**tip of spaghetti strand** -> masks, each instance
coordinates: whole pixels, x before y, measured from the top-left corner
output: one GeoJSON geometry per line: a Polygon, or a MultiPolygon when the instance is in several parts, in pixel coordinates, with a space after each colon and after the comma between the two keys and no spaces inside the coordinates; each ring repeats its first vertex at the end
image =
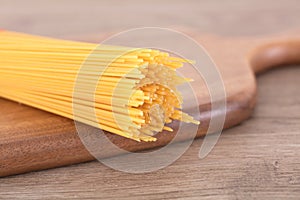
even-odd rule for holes
{"type": "Polygon", "coordinates": [[[146,142],[153,142],[157,141],[157,138],[149,136],[143,136],[141,137],[139,142],[143,141],[146,142]]]}
{"type": "Polygon", "coordinates": [[[202,123],[200,121],[194,120],[191,122],[197,125],[200,125],[202,123]]]}
{"type": "Polygon", "coordinates": [[[185,78],[183,79],[187,82],[193,82],[195,80],[190,78],[189,78],[185,78]]]}
{"type": "Polygon", "coordinates": [[[173,129],[169,127],[165,126],[164,125],[163,130],[165,130],[171,132],[173,132],[173,129]]]}
{"type": "Polygon", "coordinates": [[[196,64],[196,61],[187,59],[183,59],[183,62],[191,64],[196,64]]]}
{"type": "Polygon", "coordinates": [[[168,60],[173,61],[186,63],[195,64],[196,62],[196,61],[188,59],[176,57],[169,57],[168,60]]]}

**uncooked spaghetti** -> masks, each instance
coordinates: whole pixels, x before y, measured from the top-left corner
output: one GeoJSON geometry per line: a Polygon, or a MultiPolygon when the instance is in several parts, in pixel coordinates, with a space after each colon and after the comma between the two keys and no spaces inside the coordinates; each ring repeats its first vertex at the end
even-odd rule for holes
{"type": "Polygon", "coordinates": [[[177,75],[176,69],[182,66],[187,60],[171,56],[167,53],[151,49],[137,49],[117,46],[101,45],[90,43],[61,40],[6,31],[0,31],[0,97],[12,100],[62,116],[102,129],[121,136],[139,141],[156,141],[154,134],[163,130],[172,131],[168,124],[175,120],[179,120],[189,123],[200,124],[192,117],[181,111],[182,97],[175,87],[190,80],[177,75]],[[86,96],[91,85],[96,80],[93,102],[86,96]],[[89,65],[86,70],[81,71],[83,65],[89,65]],[[95,112],[96,116],[90,113],[91,107],[95,112]],[[78,85],[78,77],[79,71],[81,79],[78,85]],[[76,116],[73,114],[76,107],[76,116]],[[73,94],[76,87],[76,95],[73,94]]]}

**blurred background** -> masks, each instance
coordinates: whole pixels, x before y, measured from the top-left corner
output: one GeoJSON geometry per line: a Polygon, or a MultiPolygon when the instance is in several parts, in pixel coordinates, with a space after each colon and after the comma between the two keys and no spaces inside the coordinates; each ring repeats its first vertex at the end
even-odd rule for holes
{"type": "MultiPolygon", "coordinates": [[[[297,199],[300,195],[300,139],[299,132],[300,107],[299,79],[300,69],[298,65],[275,69],[258,77],[258,101],[253,117],[237,127],[224,131],[213,151],[203,160],[198,160],[198,152],[202,139],[196,140],[188,151],[177,161],[169,167],[150,174],[127,174],[113,170],[97,162],[93,162],[10,177],[0,179],[0,199],[41,199],[42,197],[50,199],[102,199],[133,199],[177,199],[297,199]]],[[[112,0],[108,1],[86,0],[53,0],[49,1],[31,0],[0,0],[0,29],[4,29],[48,36],[67,38],[75,36],[85,36],[107,32],[111,32],[146,26],[165,27],[184,27],[191,28],[203,33],[210,33],[232,37],[265,35],[285,31],[300,29],[300,0],[232,0],[190,1],[172,0],[168,1],[156,0],[148,1],[132,0],[122,1],[112,0]]]]}
{"type": "Polygon", "coordinates": [[[286,30],[300,26],[300,6],[298,0],[237,0],[189,1],[172,0],[168,1],[155,0],[149,1],[129,0],[125,1],[115,0],[106,1],[90,0],[85,1],[81,0],[53,0],[49,1],[29,0],[23,1],[19,0],[0,0],[0,28],[5,29],[50,36],[80,35],[94,33],[99,33],[107,31],[126,30],[126,29],[147,26],[169,27],[176,26],[185,26],[194,28],[200,31],[225,35],[243,35],[262,34],[286,30]]]}

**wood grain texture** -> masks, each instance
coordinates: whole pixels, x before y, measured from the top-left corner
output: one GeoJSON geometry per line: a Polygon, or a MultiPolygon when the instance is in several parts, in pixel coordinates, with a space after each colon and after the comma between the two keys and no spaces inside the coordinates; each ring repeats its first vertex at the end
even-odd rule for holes
{"type": "MultiPolygon", "coordinates": [[[[95,162],[5,178],[0,179],[0,199],[76,199],[108,198],[117,199],[142,199],[182,198],[197,199],[281,199],[285,198],[297,199],[299,195],[299,128],[299,68],[289,67],[284,69],[277,69],[259,77],[259,87],[258,104],[252,118],[236,128],[225,131],[213,152],[203,161],[198,160],[197,153],[202,140],[197,140],[185,155],[171,166],[155,173],[138,175],[125,174],[111,170],[95,162]],[[278,98],[278,90],[283,91],[278,98]]],[[[299,1],[229,1],[225,3],[192,1],[188,3],[183,1],[161,2],[159,7],[149,2],[141,3],[132,0],[130,6],[115,7],[115,0],[108,3],[99,3],[91,0],[89,4],[77,2],[71,5],[66,1],[61,1],[57,4],[30,0],[25,2],[20,2],[8,1],[1,1],[1,12],[0,25],[8,29],[53,36],[67,36],[79,33],[85,34],[102,30],[111,30],[141,26],[167,26],[175,24],[198,27],[200,31],[215,32],[230,35],[264,33],[299,27],[299,1]],[[111,18],[111,9],[116,9],[115,17],[111,18]],[[186,12],[179,16],[178,11],[186,12]],[[119,21],[121,15],[123,20],[119,21]]]]}
{"type": "Polygon", "coordinates": [[[297,86],[300,82],[298,77],[300,70],[299,66],[291,66],[284,69],[280,68],[259,76],[258,81],[259,86],[258,101],[253,117],[237,127],[225,131],[211,154],[203,160],[199,160],[197,156],[202,139],[196,140],[188,151],[177,161],[167,168],[153,173],[136,175],[119,172],[111,169],[97,162],[93,162],[20,175],[0,179],[0,198],[5,199],[51,199],[55,198],[64,199],[263,199],[298,199],[300,183],[300,166],[299,123],[300,113],[295,111],[299,106],[300,96],[297,86]],[[283,94],[290,98],[278,98],[278,90],[284,90],[283,94]]]}
{"type": "MultiPolygon", "coordinates": [[[[3,152],[0,157],[1,162],[0,167],[0,176],[12,175],[21,173],[73,164],[93,160],[93,158],[82,144],[72,120],[67,120],[57,116],[35,109],[12,102],[6,101],[2,99],[2,111],[0,136],[0,151],[3,152]]],[[[237,125],[249,117],[253,111],[256,100],[256,85],[254,76],[251,68],[252,66],[257,73],[271,67],[286,63],[288,64],[300,62],[300,38],[288,34],[276,37],[228,39],[215,36],[201,36],[196,32],[187,32],[192,37],[204,47],[217,66],[224,84],[226,96],[226,117],[224,125],[224,129],[237,125]]],[[[188,67],[186,70],[186,76],[196,80],[190,84],[198,91],[201,91],[197,95],[201,115],[194,115],[195,119],[200,120],[201,124],[198,129],[197,137],[203,136],[207,133],[211,119],[223,114],[220,110],[211,111],[211,100],[210,94],[204,80],[199,80],[198,76],[193,76],[193,72],[188,67]]],[[[158,142],[138,142],[105,132],[105,135],[115,144],[119,147],[129,151],[138,151],[163,146],[171,142],[177,132],[180,123],[173,122],[170,126],[175,132],[169,133],[165,131],[157,135],[158,142]]],[[[98,145],[105,146],[101,152],[96,152],[98,158],[102,158],[116,155],[119,153],[105,143],[98,145]]],[[[176,141],[181,141],[194,138],[193,134],[185,131],[179,137],[176,141]]],[[[91,141],[95,140],[95,136],[86,132],[84,137],[91,137],[91,141]]],[[[193,94],[185,98],[192,100],[193,94]]],[[[92,127],[85,126],[85,130],[92,129],[92,127]]],[[[190,108],[190,113],[196,108],[190,108]]]]}

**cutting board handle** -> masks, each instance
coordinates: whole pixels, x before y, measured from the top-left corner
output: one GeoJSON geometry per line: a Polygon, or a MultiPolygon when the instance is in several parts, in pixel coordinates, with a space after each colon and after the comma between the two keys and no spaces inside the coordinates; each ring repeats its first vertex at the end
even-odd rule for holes
{"type": "Polygon", "coordinates": [[[287,65],[295,64],[299,64],[300,62],[300,38],[295,39],[279,40],[274,40],[265,44],[262,45],[254,49],[251,53],[249,57],[250,63],[255,73],[257,74],[261,72],[265,71],[273,67],[287,65]]]}

